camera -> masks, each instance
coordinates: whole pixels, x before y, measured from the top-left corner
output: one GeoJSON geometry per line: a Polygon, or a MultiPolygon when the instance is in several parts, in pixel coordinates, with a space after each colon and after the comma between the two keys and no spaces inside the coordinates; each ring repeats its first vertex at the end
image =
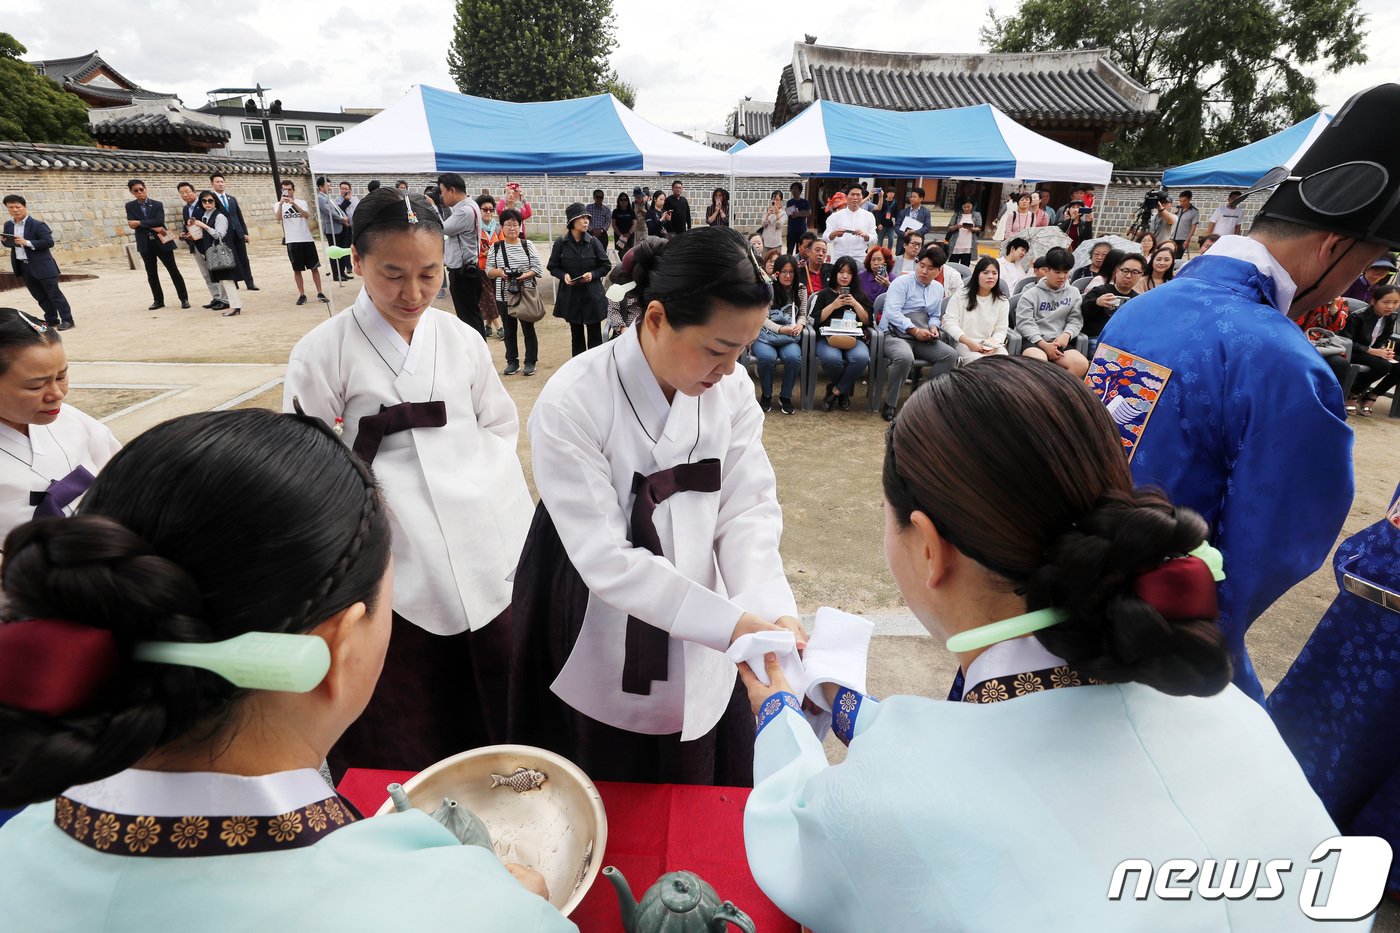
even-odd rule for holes
{"type": "Polygon", "coordinates": [[[1145,194],[1132,228],[1143,233],[1152,227],[1154,214],[1159,210],[1161,206],[1170,203],[1170,199],[1164,189],[1154,189],[1145,194]]]}

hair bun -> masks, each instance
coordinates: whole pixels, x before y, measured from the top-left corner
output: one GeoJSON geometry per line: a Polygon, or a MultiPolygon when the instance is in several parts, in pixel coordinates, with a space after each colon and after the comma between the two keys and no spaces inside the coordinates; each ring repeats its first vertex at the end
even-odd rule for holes
{"type": "Polygon", "coordinates": [[[1137,595],[1134,584],[1138,575],[1195,549],[1206,539],[1207,525],[1197,513],[1175,507],[1157,490],[1117,491],[1106,492],[1093,510],[1048,546],[1045,564],[1032,574],[1026,585],[1030,608],[1053,606],[1069,613],[1069,621],[1037,634],[1044,645],[1087,675],[1110,682],[1136,681],[1173,695],[1213,695],[1226,687],[1232,675],[1229,654],[1216,618],[1169,619],[1137,595]]]}
{"type": "Polygon", "coordinates": [[[668,240],[657,236],[646,236],[624,254],[618,264],[613,267],[609,275],[609,280],[615,284],[635,284],[638,290],[644,292],[666,248],[668,240]]]}

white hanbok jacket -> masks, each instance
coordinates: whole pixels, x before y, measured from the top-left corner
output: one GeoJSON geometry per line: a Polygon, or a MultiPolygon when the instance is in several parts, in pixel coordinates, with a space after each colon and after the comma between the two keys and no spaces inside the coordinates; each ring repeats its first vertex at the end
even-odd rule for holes
{"type": "MultiPolygon", "coordinates": [[[[63,404],[54,423],[47,425],[31,425],[27,436],[0,424],[0,544],[12,528],[35,517],[34,494],[47,491],[51,483],[62,480],[81,466],[95,477],[121,446],[107,427],[73,406],[63,404]]],[[[64,504],[63,514],[72,515],[81,497],[64,504]]]]}
{"type": "Polygon", "coordinates": [[[484,627],[510,604],[513,573],[531,521],[533,506],[516,450],[519,425],[516,407],[495,373],[490,353],[480,335],[448,313],[428,307],[408,344],[394,331],[362,289],[355,305],[307,333],[292,350],[285,383],[284,410],[292,411],[295,398],[305,412],[331,424],[343,417],[344,442],[353,448],[362,418],[403,402],[445,401],[448,421],[444,427],[411,429],[384,436],[372,465],[389,505],[395,563],[394,612],[428,631],[445,636],[484,627]]]}
{"type": "Polygon", "coordinates": [[[590,592],[580,634],[552,690],[572,707],[604,723],[641,734],[681,734],[684,741],[705,736],[719,721],[732,695],[737,669],[723,654],[743,610],[770,620],[797,612],[779,553],[782,523],[774,473],[762,444],[763,419],[748,375],[741,367],[697,398],[677,394],[669,405],[645,358],[635,326],[613,341],[572,359],[548,382],[531,413],[529,426],[536,486],[572,562],[590,592]],[[709,458],[721,460],[721,488],[717,493],[680,492],[657,507],[654,520],[664,557],[630,544],[633,477],[709,458]],[[670,632],[668,680],[654,682],[649,695],[625,694],[621,688],[628,615],[670,632]]]}

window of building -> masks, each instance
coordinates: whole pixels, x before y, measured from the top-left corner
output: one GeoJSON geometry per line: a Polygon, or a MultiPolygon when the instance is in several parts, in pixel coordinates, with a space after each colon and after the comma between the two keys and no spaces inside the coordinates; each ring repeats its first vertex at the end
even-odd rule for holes
{"type": "Polygon", "coordinates": [[[342,127],[336,127],[318,126],[316,129],[318,141],[323,142],[330,139],[344,131],[342,127]]]}
{"type": "Polygon", "coordinates": [[[263,127],[257,123],[248,123],[246,122],[241,124],[243,138],[246,143],[260,143],[265,142],[263,127]]]}
{"type": "Polygon", "coordinates": [[[277,129],[279,141],[283,143],[299,143],[304,144],[307,140],[306,126],[298,125],[278,124],[277,129]]]}

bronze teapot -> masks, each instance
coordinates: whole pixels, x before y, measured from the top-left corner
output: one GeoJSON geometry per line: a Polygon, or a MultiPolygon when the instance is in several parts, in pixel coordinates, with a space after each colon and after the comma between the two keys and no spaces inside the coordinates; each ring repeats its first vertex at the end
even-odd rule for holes
{"type": "Polygon", "coordinates": [[[756,929],[752,920],[729,901],[721,902],[715,890],[696,875],[685,870],[665,874],[647,890],[638,904],[626,879],[615,867],[607,866],[601,871],[617,891],[625,933],[725,933],[731,923],[747,933],[755,933],[756,929]]]}

